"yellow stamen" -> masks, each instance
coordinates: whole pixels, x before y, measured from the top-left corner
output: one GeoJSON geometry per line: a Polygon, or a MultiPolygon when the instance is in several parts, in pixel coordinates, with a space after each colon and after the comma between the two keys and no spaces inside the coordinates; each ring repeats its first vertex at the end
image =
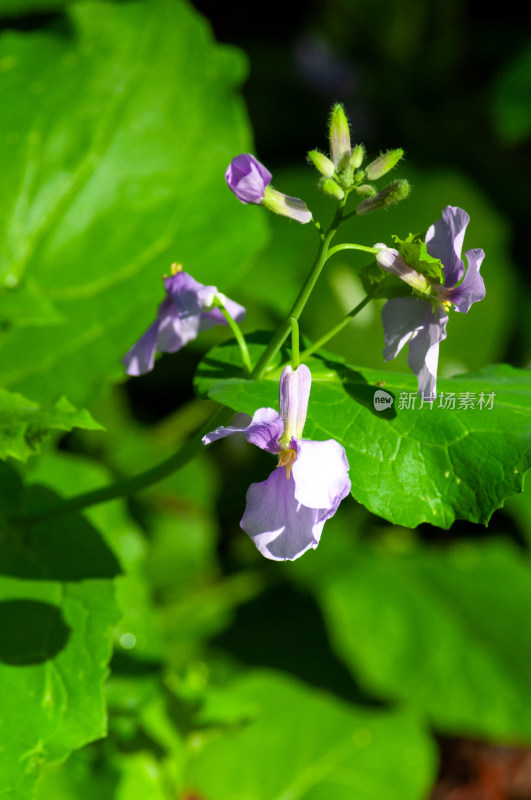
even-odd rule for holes
{"type": "Polygon", "coordinates": [[[288,448],[282,450],[279,455],[279,459],[278,461],[277,468],[282,467],[286,467],[286,476],[289,481],[291,469],[296,457],[296,451],[288,448]]]}

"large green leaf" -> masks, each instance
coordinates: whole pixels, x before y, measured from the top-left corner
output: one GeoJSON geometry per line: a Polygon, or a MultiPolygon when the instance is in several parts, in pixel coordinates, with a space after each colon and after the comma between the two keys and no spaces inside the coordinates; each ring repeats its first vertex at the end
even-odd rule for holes
{"type": "Polygon", "coordinates": [[[32,454],[39,451],[42,441],[56,431],[70,431],[75,427],[93,430],[101,430],[102,426],[94,420],[86,410],[77,410],[63,397],[50,407],[43,407],[19,394],[0,389],[0,458],[5,459],[11,457],[24,461],[32,454]]]}
{"type": "Polygon", "coordinates": [[[224,731],[217,729],[194,735],[191,766],[187,780],[188,795],[218,800],[339,800],[420,800],[425,797],[433,777],[434,759],[433,747],[415,718],[399,713],[372,710],[348,705],[279,674],[258,671],[242,679],[232,687],[212,694],[199,720],[207,724],[233,722],[224,731]]]}
{"type": "MultiPolygon", "coordinates": [[[[424,521],[448,528],[456,518],[486,523],[495,509],[501,506],[506,498],[522,489],[523,477],[530,464],[531,450],[531,373],[503,364],[455,378],[437,381],[442,398],[455,394],[455,409],[420,404],[415,376],[351,367],[330,358],[308,360],[313,379],[305,436],[316,440],[335,439],[344,445],[349,460],[353,496],[370,510],[395,523],[413,527],[424,521]],[[382,411],[375,407],[375,394],[383,391],[392,398],[393,405],[382,411]],[[459,408],[460,399],[468,394],[476,406],[459,408]],[[480,405],[480,396],[485,400],[491,395],[492,407],[480,405]],[[405,404],[415,401],[416,408],[408,408],[405,404]]],[[[233,343],[212,350],[200,365],[197,378],[197,390],[237,411],[251,414],[260,406],[278,407],[278,371],[265,380],[248,382],[239,376],[239,353],[233,343]]],[[[255,343],[251,349],[255,360],[264,347],[255,343]]]]}
{"type": "Polygon", "coordinates": [[[387,700],[401,701],[428,719],[440,732],[488,737],[496,741],[531,742],[531,677],[528,667],[531,660],[531,587],[529,567],[515,548],[501,541],[474,543],[467,540],[449,548],[427,547],[413,550],[397,530],[390,545],[371,548],[358,542],[353,549],[346,536],[331,544],[332,556],[321,546],[314,559],[302,560],[294,572],[303,575],[308,586],[318,595],[335,649],[366,688],[387,700]]]}
{"type": "Polygon", "coordinates": [[[123,374],[119,360],[152,320],[163,293],[160,277],[177,260],[201,282],[219,284],[221,290],[231,289],[249,266],[264,241],[265,224],[261,210],[244,208],[228,191],[222,174],[234,154],[250,148],[244,109],[234,89],[244,76],[244,60],[236,50],[215,45],[206,23],[182,0],[155,0],[145,3],[74,3],[67,11],[68,28],[31,33],[4,32],[0,44],[0,94],[4,133],[0,140],[2,170],[0,241],[0,311],[4,329],[0,337],[1,382],[39,400],[53,401],[64,392],[74,403],[83,403],[99,391],[102,381],[123,374]]]}
{"type": "MultiPolygon", "coordinates": [[[[107,720],[103,692],[103,683],[111,653],[112,633],[119,617],[112,580],[121,570],[116,557],[102,537],[98,528],[82,515],[71,513],[49,520],[2,523],[0,535],[0,623],[3,631],[0,657],[0,796],[15,800],[28,800],[42,764],[64,759],[71,751],[106,734],[107,720]]],[[[42,486],[23,487],[20,477],[5,463],[0,468],[0,506],[3,515],[14,517],[21,509],[26,511],[54,502],[52,491],[42,486]]],[[[43,455],[42,460],[49,484],[61,490],[61,470],[54,467],[53,457],[43,455]]],[[[124,535],[130,534],[128,523],[121,518],[118,524],[124,535]]],[[[99,517],[109,519],[108,509],[99,517]]]]}
{"type": "Polygon", "coordinates": [[[2,578],[0,582],[0,605],[5,646],[0,647],[0,706],[2,710],[0,725],[0,796],[15,800],[28,800],[41,763],[64,758],[70,751],[104,735],[106,731],[106,718],[102,686],[110,653],[110,633],[117,616],[111,581],[89,580],[78,583],[63,583],[20,581],[2,578]]]}

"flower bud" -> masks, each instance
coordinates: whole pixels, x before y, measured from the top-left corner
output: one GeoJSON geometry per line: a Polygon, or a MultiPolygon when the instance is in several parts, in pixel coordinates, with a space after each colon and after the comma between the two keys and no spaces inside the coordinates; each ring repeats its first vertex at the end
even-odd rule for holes
{"type": "Polygon", "coordinates": [[[361,165],[363,161],[365,153],[364,145],[356,145],[353,149],[349,159],[349,168],[353,170],[358,169],[361,165]]]}
{"type": "Polygon", "coordinates": [[[403,156],[403,149],[395,149],[382,154],[368,165],[365,169],[366,175],[369,180],[375,180],[381,177],[393,168],[403,156]]]}
{"type": "Polygon", "coordinates": [[[411,187],[406,179],[400,179],[395,181],[371,198],[368,198],[358,205],[355,212],[360,215],[366,214],[376,210],[386,209],[404,199],[408,196],[411,187]]]}
{"type": "Polygon", "coordinates": [[[328,157],[316,150],[308,151],[308,158],[323,176],[330,178],[335,174],[335,167],[333,162],[328,157]]]}
{"type": "Polygon", "coordinates": [[[241,202],[246,203],[260,204],[263,199],[265,189],[272,180],[272,175],[252,154],[241,154],[233,159],[226,170],[225,177],[228,186],[231,190],[241,202]]]}
{"type": "Polygon", "coordinates": [[[360,196],[365,197],[374,197],[377,193],[375,188],[371,185],[367,184],[363,184],[357,187],[356,186],[356,191],[360,196]]]}
{"type": "Polygon", "coordinates": [[[351,152],[350,143],[350,133],[347,119],[342,105],[338,103],[333,107],[331,114],[329,132],[330,148],[331,158],[337,170],[342,166],[343,159],[349,156],[351,152]]]}
{"type": "Polygon", "coordinates": [[[320,187],[326,195],[341,201],[345,195],[344,190],[331,178],[323,178],[320,182],[320,187]]]}
{"type": "Polygon", "coordinates": [[[301,199],[288,196],[276,190],[269,185],[265,189],[262,204],[272,212],[291,218],[303,224],[310,222],[312,218],[312,213],[301,199]]]}

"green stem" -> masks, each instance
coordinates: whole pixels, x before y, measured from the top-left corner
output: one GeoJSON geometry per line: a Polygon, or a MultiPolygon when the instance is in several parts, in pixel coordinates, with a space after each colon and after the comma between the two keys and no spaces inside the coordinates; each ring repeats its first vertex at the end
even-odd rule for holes
{"type": "Polygon", "coordinates": [[[307,278],[287,317],[280,326],[262,355],[251,374],[251,379],[258,379],[263,376],[272,360],[284,343],[291,330],[291,318],[298,320],[313,290],[327,259],[329,246],[341,222],[346,198],[339,202],[333,221],[328,230],[323,234],[321,243],[313,265],[307,278]]]}
{"type": "Polygon", "coordinates": [[[198,434],[185,443],[181,449],[167,459],[142,473],[119,481],[111,485],[75,496],[64,500],[54,505],[26,513],[14,515],[10,518],[10,522],[32,522],[41,521],[68,513],[79,511],[92,505],[110,501],[122,497],[133,495],[168,476],[182,467],[201,451],[204,446],[201,441],[202,436],[219,426],[224,424],[232,418],[233,412],[221,405],[214,413],[198,434]]]}
{"type": "Polygon", "coordinates": [[[297,320],[293,316],[290,320],[291,325],[292,345],[292,368],[294,372],[298,367],[300,362],[299,355],[299,328],[297,320]]]}
{"type": "Polygon", "coordinates": [[[308,357],[318,350],[341,331],[368,303],[373,298],[367,295],[362,301],[343,318],[340,322],[324,335],[319,340],[303,351],[300,355],[301,361],[305,361],[308,357]]]}
{"type": "Polygon", "coordinates": [[[329,250],[327,258],[331,258],[334,254],[343,250],[357,250],[374,254],[378,252],[377,248],[365,246],[357,244],[351,243],[345,243],[337,245],[329,250]]]}
{"type": "Polygon", "coordinates": [[[214,304],[221,312],[227,321],[235,337],[239,347],[246,376],[248,376],[251,372],[252,368],[250,356],[246,341],[238,324],[226,309],[222,301],[216,296],[214,304]]]}

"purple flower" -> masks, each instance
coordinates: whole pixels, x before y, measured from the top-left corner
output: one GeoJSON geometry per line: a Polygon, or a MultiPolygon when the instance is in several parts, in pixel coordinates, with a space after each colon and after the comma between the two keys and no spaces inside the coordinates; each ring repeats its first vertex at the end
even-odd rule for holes
{"type": "Polygon", "coordinates": [[[122,359],[128,375],[137,376],[148,372],[153,369],[156,352],[175,352],[192,340],[202,331],[219,324],[228,325],[226,319],[218,308],[211,308],[215,298],[220,299],[229,314],[237,321],[242,320],[246,313],[243,307],[220,294],[215,286],[206,286],[198,282],[177,265],[172,265],[172,274],[164,279],[166,297],[159,306],[156,319],[144,334],[122,359]]]}
{"type": "Polygon", "coordinates": [[[383,356],[386,361],[394,358],[409,341],[408,364],[418,379],[418,392],[423,398],[432,399],[436,398],[436,383],[439,343],[446,338],[446,326],[450,308],[462,313],[467,313],[473,303],[482,300],[485,295],[484,281],[479,272],[485,251],[478,249],[466,250],[467,266],[466,272],[461,255],[465,231],[470,219],[468,213],[457,207],[447,206],[442,213],[442,217],[428,229],[425,239],[427,253],[442,263],[443,271],[443,284],[431,275],[420,272],[406,262],[397,250],[380,244],[374,246],[380,249],[375,258],[381,268],[399,277],[411,286],[416,296],[390,299],[383,307],[382,315],[385,337],[383,356]]]}
{"type": "Polygon", "coordinates": [[[225,176],[227,184],[231,190],[241,202],[248,203],[261,204],[264,198],[265,189],[270,183],[272,179],[272,175],[252,154],[241,154],[233,159],[226,170],[225,176]]]}
{"type": "Polygon", "coordinates": [[[333,516],[342,500],[350,492],[349,466],[344,449],[336,440],[316,441],[302,439],[311,383],[311,372],[304,364],[294,371],[289,367],[285,368],[280,379],[279,396],[280,414],[271,408],[258,408],[247,427],[231,426],[219,428],[203,437],[203,443],[208,444],[218,439],[237,433],[243,434],[247,441],[270,453],[278,456],[278,464],[266,481],[252,484],[247,491],[245,511],[240,524],[262,554],[271,560],[295,560],[310,548],[317,548],[325,521],[333,516]]]}
{"type": "Polygon", "coordinates": [[[226,170],[225,177],[228,186],[241,202],[263,205],[271,211],[291,218],[303,224],[309,222],[313,217],[303,200],[288,196],[276,190],[270,185],[272,174],[252,154],[241,154],[233,159],[226,170]]]}

